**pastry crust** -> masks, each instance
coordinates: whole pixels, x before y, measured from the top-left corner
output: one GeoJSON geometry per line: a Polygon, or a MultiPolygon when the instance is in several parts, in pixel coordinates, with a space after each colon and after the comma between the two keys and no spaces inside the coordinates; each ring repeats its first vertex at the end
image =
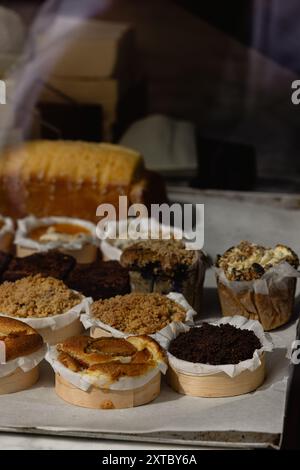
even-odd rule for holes
{"type": "Polygon", "coordinates": [[[156,341],[149,337],[142,335],[125,339],[121,338],[102,338],[96,339],[85,336],[74,337],[64,342],[57,345],[58,359],[64,366],[75,372],[87,374],[99,377],[105,377],[109,383],[115,382],[122,377],[135,377],[143,375],[155,367],[160,363],[166,361],[165,353],[156,341]]]}
{"type": "Polygon", "coordinates": [[[31,354],[40,349],[43,345],[43,339],[32,327],[20,321],[10,318],[0,316],[0,341],[5,342],[6,360],[7,361],[31,354]]]}
{"type": "Polygon", "coordinates": [[[48,216],[62,216],[79,217],[89,220],[99,221],[96,215],[96,208],[103,203],[109,203],[118,208],[120,194],[128,197],[130,203],[139,202],[147,204],[151,202],[166,202],[166,196],[165,189],[158,176],[145,170],[142,156],[135,151],[115,145],[73,141],[49,141],[45,140],[28,142],[8,150],[0,158],[0,211],[15,218],[23,217],[29,214],[33,214],[39,217],[48,216]]]}

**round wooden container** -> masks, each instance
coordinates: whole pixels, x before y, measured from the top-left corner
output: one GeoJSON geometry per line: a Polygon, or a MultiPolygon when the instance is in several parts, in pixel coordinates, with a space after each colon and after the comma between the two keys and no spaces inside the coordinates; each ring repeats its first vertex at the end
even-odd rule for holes
{"type": "MultiPolygon", "coordinates": [[[[88,243],[83,246],[81,250],[70,250],[64,249],[58,250],[67,255],[73,256],[79,264],[87,264],[96,261],[97,257],[98,250],[96,246],[90,243],[88,243]]],[[[34,249],[23,247],[17,244],[16,249],[16,257],[25,257],[33,254],[39,251],[34,249]]]]}
{"type": "Polygon", "coordinates": [[[255,390],[264,382],[265,376],[265,357],[263,353],[261,357],[261,364],[255,371],[246,370],[234,377],[229,376],[223,372],[211,375],[195,376],[181,373],[177,371],[169,365],[167,376],[167,380],[172,389],[181,394],[199,397],[215,397],[213,398],[235,396],[245,394],[255,390]]]}
{"type": "Polygon", "coordinates": [[[44,342],[50,345],[54,345],[67,339],[73,336],[79,335],[79,334],[83,333],[84,329],[82,323],[80,322],[80,318],[76,318],[73,322],[66,326],[53,331],[50,327],[42,328],[37,330],[39,334],[43,337],[44,342]]]}
{"type": "Polygon", "coordinates": [[[132,390],[122,390],[124,391],[115,390],[101,389],[93,386],[88,392],[81,390],[68,382],[60,375],[56,372],[55,388],[56,394],[65,401],[71,404],[82,407],[97,409],[119,409],[130,408],[146,404],[154,400],[160,394],[160,386],[161,374],[160,372],[154,377],[145,385],[139,388],[132,390]]]}
{"type": "Polygon", "coordinates": [[[22,369],[18,368],[11,374],[4,377],[0,377],[0,395],[12,393],[27,389],[31,387],[32,385],[36,383],[39,377],[39,369],[37,365],[36,367],[25,373],[22,369]]]}

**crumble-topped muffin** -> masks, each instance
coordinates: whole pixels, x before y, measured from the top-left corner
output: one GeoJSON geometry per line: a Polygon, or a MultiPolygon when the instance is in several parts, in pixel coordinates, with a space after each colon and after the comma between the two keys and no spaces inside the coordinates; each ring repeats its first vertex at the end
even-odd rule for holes
{"type": "Polygon", "coordinates": [[[128,270],[120,265],[119,261],[99,261],[91,264],[82,265],[78,264],[71,272],[65,282],[70,288],[80,292],[87,297],[91,297],[95,300],[103,299],[126,294],[130,292],[130,283],[128,270]]]}
{"type": "Polygon", "coordinates": [[[68,288],[62,281],[49,277],[43,277],[39,274],[34,276],[29,276],[14,282],[4,282],[0,287],[0,312],[6,315],[15,317],[24,318],[30,317],[41,318],[61,314],[66,312],[77,305],[82,301],[82,296],[68,288]]]}
{"type": "Polygon", "coordinates": [[[131,269],[140,269],[152,267],[154,273],[162,272],[171,276],[174,276],[178,270],[182,271],[186,270],[189,266],[195,262],[196,256],[195,251],[186,249],[184,243],[180,240],[170,239],[172,240],[143,240],[132,244],[127,248],[124,251],[121,257],[121,261],[122,265],[131,269]]]}
{"type": "Polygon", "coordinates": [[[4,273],[3,272],[2,280],[12,282],[27,276],[38,274],[42,274],[44,276],[48,276],[63,280],[65,279],[68,274],[76,264],[75,258],[64,254],[56,250],[49,250],[51,251],[35,253],[22,258],[16,257],[12,258],[4,273]]]}
{"type": "Polygon", "coordinates": [[[98,301],[92,304],[91,310],[91,314],[102,322],[112,327],[125,333],[142,334],[153,334],[159,331],[165,327],[170,323],[174,321],[185,321],[186,312],[183,307],[178,304],[174,301],[160,294],[154,293],[148,294],[136,293],[132,293],[122,296],[117,296],[113,298],[98,301]]]}
{"type": "Polygon", "coordinates": [[[248,281],[261,278],[266,271],[278,263],[285,261],[296,269],[299,267],[299,261],[298,257],[291,249],[284,245],[280,244],[276,245],[275,248],[268,248],[246,241],[242,241],[240,244],[227,250],[222,256],[219,255],[216,262],[216,266],[224,270],[224,272],[228,280],[244,281],[248,281]]]}
{"type": "Polygon", "coordinates": [[[200,307],[201,295],[207,263],[206,257],[202,251],[187,250],[182,240],[169,239],[171,240],[143,240],[132,244],[123,251],[120,262],[125,267],[129,269],[132,292],[150,293],[155,292],[163,294],[167,294],[171,292],[181,292],[195,310],[199,311],[200,307]]]}

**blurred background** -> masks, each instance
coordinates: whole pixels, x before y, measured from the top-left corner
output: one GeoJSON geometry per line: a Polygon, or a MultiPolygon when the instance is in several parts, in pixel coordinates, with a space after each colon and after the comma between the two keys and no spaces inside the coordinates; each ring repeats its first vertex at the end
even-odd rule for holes
{"type": "Polygon", "coordinates": [[[7,105],[0,105],[0,144],[4,146],[25,139],[38,138],[120,142],[143,152],[148,167],[159,171],[172,183],[215,189],[299,192],[300,188],[300,107],[291,103],[292,82],[299,78],[300,67],[299,40],[300,3],[296,0],[285,2],[278,0],[213,1],[163,0],[9,0],[0,2],[0,79],[5,80],[7,88],[7,105]]]}

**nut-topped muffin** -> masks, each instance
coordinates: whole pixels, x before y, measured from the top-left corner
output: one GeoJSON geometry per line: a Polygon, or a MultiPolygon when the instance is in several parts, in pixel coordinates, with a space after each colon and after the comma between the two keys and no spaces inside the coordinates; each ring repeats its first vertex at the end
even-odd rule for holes
{"type": "Polygon", "coordinates": [[[265,330],[271,330],[286,323],[291,316],[293,310],[296,282],[298,275],[297,269],[299,265],[299,259],[295,252],[285,245],[278,244],[273,248],[269,248],[242,240],[238,245],[227,250],[222,256],[218,256],[216,261],[218,289],[223,315],[227,316],[236,315],[243,315],[249,318],[259,320],[262,324],[265,330]]]}
{"type": "Polygon", "coordinates": [[[187,250],[184,243],[180,240],[171,239],[169,240],[145,240],[139,241],[131,245],[124,250],[121,257],[121,264],[125,267],[129,269],[132,291],[146,293],[157,292],[162,294],[166,294],[170,292],[181,292],[190,304],[197,310],[199,310],[199,306],[206,265],[205,255],[201,252],[191,250],[187,250]]]}
{"type": "Polygon", "coordinates": [[[261,278],[264,273],[277,264],[285,261],[296,269],[299,267],[299,259],[295,252],[285,245],[278,244],[273,248],[268,248],[246,241],[242,241],[240,244],[227,250],[222,256],[218,256],[216,263],[216,266],[223,269],[228,280],[235,281],[249,281],[261,278]]]}

